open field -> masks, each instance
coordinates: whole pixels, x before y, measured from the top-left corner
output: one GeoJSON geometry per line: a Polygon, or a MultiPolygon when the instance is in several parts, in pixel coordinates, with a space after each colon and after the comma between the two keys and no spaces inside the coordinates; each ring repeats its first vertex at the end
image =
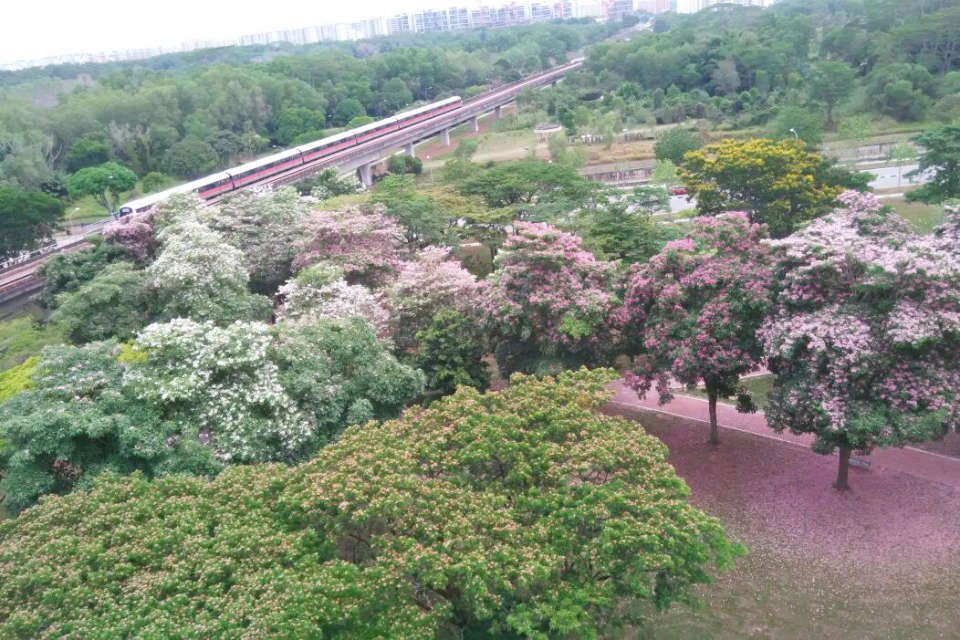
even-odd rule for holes
{"type": "Polygon", "coordinates": [[[919,202],[909,202],[902,198],[883,199],[883,203],[892,206],[898,214],[906,219],[920,232],[927,233],[944,221],[945,211],[941,205],[930,205],[919,202]]]}
{"type": "Polygon", "coordinates": [[[42,326],[37,324],[37,320],[40,316],[40,310],[33,308],[27,312],[12,318],[0,321],[0,371],[16,366],[29,357],[38,354],[43,347],[50,344],[56,344],[64,342],[64,337],[59,331],[47,325],[42,326]]]}
{"type": "Polygon", "coordinates": [[[960,624],[960,610],[955,605],[960,582],[960,490],[902,473],[880,469],[851,471],[853,491],[839,494],[830,487],[835,471],[836,460],[793,445],[725,429],[720,447],[707,446],[707,425],[652,413],[628,412],[670,447],[672,464],[691,487],[693,503],[720,518],[730,535],[748,546],[749,556],[739,559],[734,570],[719,575],[716,581],[699,589],[702,607],[677,606],[652,621],[648,629],[627,631],[621,638],[705,639],[898,638],[908,639],[955,638],[960,624]]]}

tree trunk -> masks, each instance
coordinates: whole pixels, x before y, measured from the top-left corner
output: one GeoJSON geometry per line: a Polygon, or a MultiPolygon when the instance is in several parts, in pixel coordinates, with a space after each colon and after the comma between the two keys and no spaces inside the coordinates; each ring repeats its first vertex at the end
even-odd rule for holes
{"type": "Polygon", "coordinates": [[[712,445],[719,445],[719,434],[717,416],[717,408],[718,394],[716,389],[710,385],[707,385],[708,402],[710,422],[710,436],[709,443],[712,445]]]}
{"type": "Polygon", "coordinates": [[[839,462],[837,478],[834,484],[834,488],[840,491],[844,491],[849,490],[848,477],[849,464],[851,453],[850,447],[846,445],[841,445],[839,453],[839,462]]]}

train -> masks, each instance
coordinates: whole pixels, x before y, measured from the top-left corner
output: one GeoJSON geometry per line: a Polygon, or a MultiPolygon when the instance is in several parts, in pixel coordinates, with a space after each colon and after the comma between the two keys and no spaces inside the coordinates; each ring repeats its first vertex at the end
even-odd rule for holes
{"type": "Polygon", "coordinates": [[[120,216],[146,211],[158,203],[176,194],[195,193],[200,199],[209,200],[228,192],[243,188],[273,175],[285,172],[295,167],[311,163],[342,150],[434,118],[462,107],[463,101],[458,95],[397,114],[391,117],[299,146],[164,190],[123,204],[118,210],[120,216]]]}

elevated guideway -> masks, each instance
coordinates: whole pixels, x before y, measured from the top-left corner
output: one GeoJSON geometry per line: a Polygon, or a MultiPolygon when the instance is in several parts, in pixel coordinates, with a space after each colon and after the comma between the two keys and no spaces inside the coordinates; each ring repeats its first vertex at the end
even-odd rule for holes
{"type": "Polygon", "coordinates": [[[444,143],[450,145],[450,130],[467,123],[477,132],[479,125],[479,118],[489,114],[499,115],[502,107],[511,103],[525,90],[555,84],[567,73],[581,67],[584,59],[577,59],[568,63],[508,85],[502,86],[464,102],[461,108],[385,136],[380,137],[309,164],[298,167],[287,173],[272,177],[264,182],[277,185],[293,183],[307,176],[327,168],[334,168],[344,175],[357,170],[362,184],[369,187],[372,183],[372,166],[401,149],[413,156],[416,143],[442,135],[444,143]]]}
{"type": "MultiPolygon", "coordinates": [[[[441,135],[445,144],[450,145],[450,130],[467,123],[478,131],[480,118],[490,114],[499,115],[502,107],[511,103],[525,90],[556,84],[567,73],[581,67],[584,60],[580,58],[516,82],[498,87],[468,100],[458,109],[392,133],[343,150],[308,164],[296,166],[287,172],[273,175],[261,181],[251,183],[243,188],[288,185],[327,168],[333,168],[342,175],[357,172],[362,183],[366,186],[372,185],[372,167],[401,149],[413,156],[415,144],[441,135]]],[[[59,246],[49,254],[0,273],[0,305],[39,291],[41,284],[33,272],[51,255],[76,249],[85,244],[79,239],[72,239],[69,243],[59,246]]],[[[96,226],[101,228],[109,219],[96,226]]]]}

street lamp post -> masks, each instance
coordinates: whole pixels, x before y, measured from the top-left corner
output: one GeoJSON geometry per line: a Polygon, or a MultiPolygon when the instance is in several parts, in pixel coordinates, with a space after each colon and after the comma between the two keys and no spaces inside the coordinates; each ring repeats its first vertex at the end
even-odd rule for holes
{"type": "Polygon", "coordinates": [[[789,131],[794,135],[795,139],[799,140],[799,136],[798,133],[795,128],[790,128],[789,131]]]}

